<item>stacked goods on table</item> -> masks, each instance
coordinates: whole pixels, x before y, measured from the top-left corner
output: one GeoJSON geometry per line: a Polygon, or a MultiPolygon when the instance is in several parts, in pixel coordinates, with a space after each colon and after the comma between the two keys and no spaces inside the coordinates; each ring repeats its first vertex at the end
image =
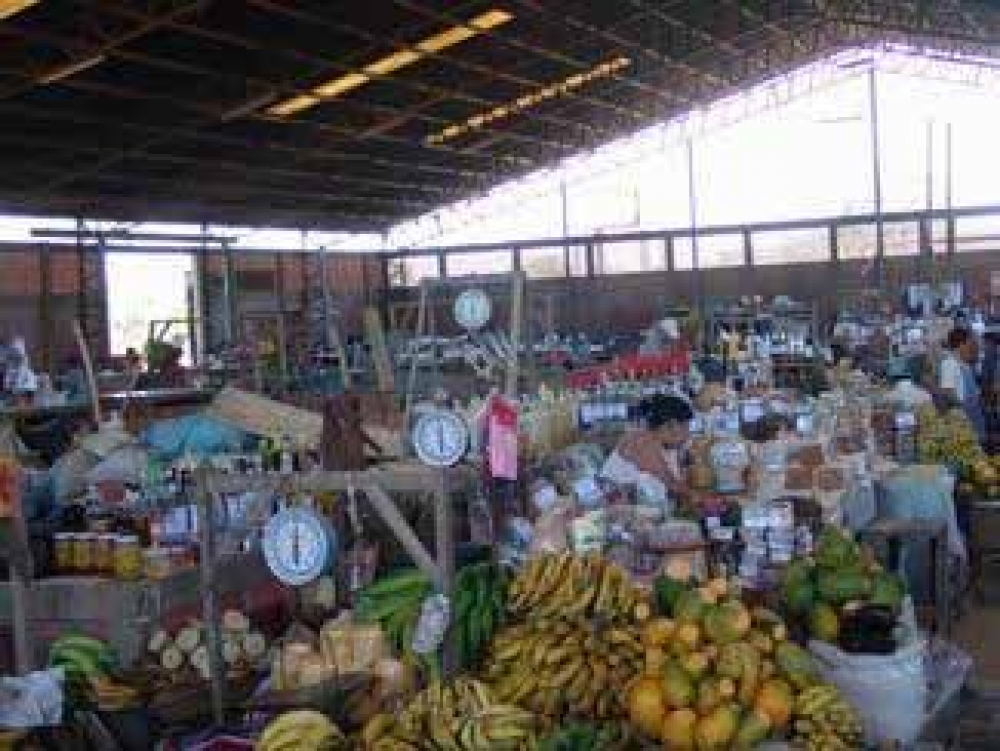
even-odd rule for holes
{"type": "Polygon", "coordinates": [[[868,549],[856,543],[845,531],[828,525],[820,534],[813,556],[795,558],[783,572],[780,595],[782,607],[812,638],[837,644],[848,653],[890,654],[897,646],[894,632],[905,594],[904,584],[899,577],[882,569],[868,549]]]}

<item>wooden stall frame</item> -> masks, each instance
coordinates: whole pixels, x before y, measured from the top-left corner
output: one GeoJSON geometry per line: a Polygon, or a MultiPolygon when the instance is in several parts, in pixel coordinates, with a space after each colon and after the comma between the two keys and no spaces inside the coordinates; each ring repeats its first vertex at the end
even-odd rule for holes
{"type": "MultiPolygon", "coordinates": [[[[337,491],[353,492],[361,491],[374,510],[390,529],[419,569],[428,575],[440,592],[451,592],[455,568],[455,548],[452,534],[453,520],[451,492],[469,482],[472,474],[464,468],[437,470],[414,464],[389,468],[376,468],[353,472],[314,471],[291,474],[242,476],[225,474],[206,468],[196,472],[196,491],[201,529],[200,572],[202,596],[202,616],[205,623],[210,665],[212,711],[215,722],[221,725],[225,716],[225,666],[222,657],[222,638],[215,592],[215,570],[221,548],[211,502],[218,495],[251,492],[268,504],[275,495],[286,493],[315,493],[337,491]],[[391,495],[400,492],[419,492],[432,494],[435,502],[435,548],[433,556],[418,538],[392,501],[391,495]]],[[[450,644],[444,644],[445,671],[451,666],[450,644]]]]}

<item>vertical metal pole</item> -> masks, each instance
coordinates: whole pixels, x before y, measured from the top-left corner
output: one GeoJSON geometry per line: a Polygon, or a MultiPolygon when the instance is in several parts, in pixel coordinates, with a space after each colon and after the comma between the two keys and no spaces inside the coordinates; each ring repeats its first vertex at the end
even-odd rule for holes
{"type": "Polygon", "coordinates": [[[689,136],[686,141],[689,197],[689,215],[692,261],[692,310],[698,310],[701,317],[704,321],[704,303],[698,245],[698,216],[694,145],[693,138],[689,136]]]}
{"type": "Polygon", "coordinates": [[[953,210],[953,193],[954,183],[953,160],[953,125],[949,121],[946,126],[945,143],[945,206],[947,210],[947,244],[948,266],[951,279],[948,281],[954,280],[956,261],[956,241],[957,225],[953,210]]]}
{"type": "Polygon", "coordinates": [[[227,344],[231,346],[236,344],[237,334],[236,330],[238,313],[236,282],[236,277],[233,260],[233,252],[228,242],[223,245],[223,284],[224,290],[223,329],[227,344]]]}
{"type": "Polygon", "coordinates": [[[874,66],[869,70],[870,135],[871,139],[873,192],[874,210],[876,221],[876,253],[874,266],[875,282],[876,287],[881,287],[883,279],[883,268],[885,248],[881,175],[881,161],[877,77],[877,72],[874,66]]]}
{"type": "Polygon", "coordinates": [[[210,680],[211,704],[214,721],[220,728],[224,722],[225,690],[225,664],[222,654],[222,644],[215,588],[215,566],[216,562],[215,525],[213,495],[208,485],[207,470],[201,469],[198,476],[199,500],[197,506],[199,530],[201,535],[199,564],[202,602],[202,615],[205,625],[210,671],[210,680]]]}
{"type": "Polygon", "coordinates": [[[933,119],[927,118],[926,125],[925,159],[926,169],[926,207],[928,211],[932,211],[934,204],[934,123],[933,119]]]}
{"type": "MultiPolygon", "coordinates": [[[[562,236],[565,240],[569,235],[568,198],[568,192],[565,176],[560,182],[561,220],[561,226],[562,236]]],[[[563,246],[564,256],[564,276],[570,276],[570,248],[568,243],[564,242],[563,246]]]]}

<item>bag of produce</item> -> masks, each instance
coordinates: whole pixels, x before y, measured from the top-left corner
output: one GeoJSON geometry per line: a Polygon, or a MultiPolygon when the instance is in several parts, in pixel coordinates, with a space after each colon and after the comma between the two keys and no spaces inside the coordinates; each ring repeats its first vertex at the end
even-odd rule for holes
{"type": "Polygon", "coordinates": [[[922,730],[928,714],[929,689],[925,666],[928,642],[918,635],[889,655],[850,654],[829,643],[811,640],[808,647],[819,663],[824,678],[838,687],[859,714],[864,728],[866,741],[871,744],[896,743],[907,745],[916,741],[922,730]]]}

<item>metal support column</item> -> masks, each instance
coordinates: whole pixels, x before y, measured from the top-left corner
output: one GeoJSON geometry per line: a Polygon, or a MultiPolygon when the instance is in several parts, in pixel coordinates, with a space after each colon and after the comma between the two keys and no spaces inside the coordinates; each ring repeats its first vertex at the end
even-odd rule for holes
{"type": "Polygon", "coordinates": [[[869,71],[869,113],[872,161],[872,177],[873,195],[876,229],[876,251],[874,267],[874,282],[876,287],[881,287],[883,281],[885,245],[881,176],[881,155],[878,98],[877,72],[874,66],[869,71]]]}

